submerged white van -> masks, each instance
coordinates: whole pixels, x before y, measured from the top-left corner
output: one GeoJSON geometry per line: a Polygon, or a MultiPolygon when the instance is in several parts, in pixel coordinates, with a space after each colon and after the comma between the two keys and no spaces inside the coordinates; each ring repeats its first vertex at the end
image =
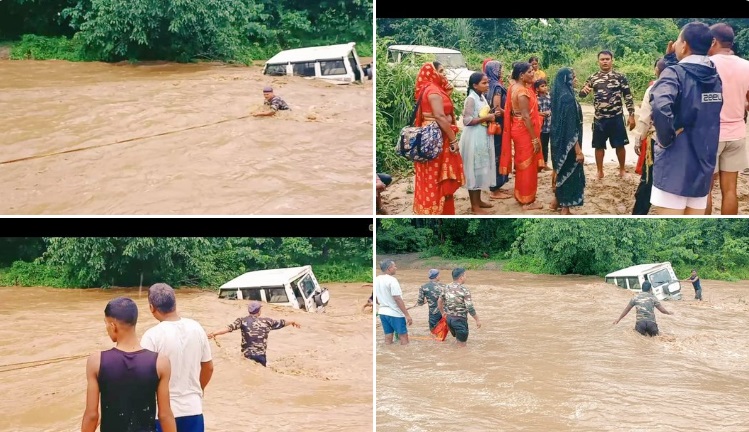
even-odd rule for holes
{"type": "Polygon", "coordinates": [[[304,309],[309,312],[323,312],[330,299],[330,295],[327,289],[320,286],[313,273],[310,265],[300,267],[286,268],[254,271],[245,273],[223,284],[219,289],[218,297],[223,299],[254,300],[281,305],[289,306],[298,309],[304,309]]]}
{"type": "Polygon", "coordinates": [[[266,62],[263,71],[264,75],[279,76],[297,76],[320,79],[337,84],[348,84],[362,81],[365,76],[359,57],[356,51],[354,41],[346,44],[301,48],[281,51],[266,62]]]}
{"type": "Polygon", "coordinates": [[[652,286],[652,293],[660,300],[682,300],[681,285],[669,261],[661,263],[642,264],[628,267],[606,275],[605,278],[606,283],[612,284],[622,288],[638,292],[641,292],[641,288],[646,275],[652,286]]]}
{"type": "Polygon", "coordinates": [[[467,90],[469,78],[475,72],[468,69],[466,62],[461,52],[457,50],[432,46],[418,45],[392,45],[388,47],[388,63],[407,63],[416,66],[420,66],[417,62],[418,56],[428,55],[433,57],[444,66],[447,79],[453,86],[456,92],[465,93],[467,90]]]}

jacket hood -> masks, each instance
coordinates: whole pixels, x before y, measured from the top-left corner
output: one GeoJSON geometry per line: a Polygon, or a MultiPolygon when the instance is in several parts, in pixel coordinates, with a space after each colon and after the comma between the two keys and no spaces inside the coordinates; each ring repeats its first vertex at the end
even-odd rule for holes
{"type": "Polygon", "coordinates": [[[719,80],[719,76],[717,70],[714,65],[710,66],[694,63],[679,63],[679,65],[683,67],[687,73],[699,82],[703,84],[714,85],[719,80]]]}

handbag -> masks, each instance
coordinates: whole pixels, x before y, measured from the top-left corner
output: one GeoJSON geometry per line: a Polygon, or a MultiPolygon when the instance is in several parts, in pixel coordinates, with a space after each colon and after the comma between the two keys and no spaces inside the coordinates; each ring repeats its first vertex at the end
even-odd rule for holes
{"type": "Polygon", "coordinates": [[[487,130],[487,134],[490,135],[501,135],[502,131],[501,125],[497,122],[489,122],[487,130]]]}
{"type": "MultiPolygon", "coordinates": [[[[414,162],[426,162],[435,159],[441,154],[443,145],[443,139],[441,130],[437,122],[433,122],[423,127],[411,126],[407,126],[401,129],[398,140],[396,144],[396,154],[414,162]]],[[[424,93],[422,92],[413,111],[409,124],[413,125],[422,97],[424,93]]]]}

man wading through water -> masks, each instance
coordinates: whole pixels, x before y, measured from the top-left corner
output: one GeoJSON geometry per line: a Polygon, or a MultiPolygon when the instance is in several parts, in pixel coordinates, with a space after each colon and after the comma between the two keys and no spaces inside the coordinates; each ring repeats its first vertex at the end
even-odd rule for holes
{"type": "Polygon", "coordinates": [[[628,314],[633,307],[637,308],[635,330],[643,335],[656,336],[660,333],[655,318],[654,308],[656,308],[661,312],[668,315],[673,315],[673,313],[666,310],[657,298],[651,291],[651,284],[646,278],[642,285],[642,292],[636,295],[625,308],[621,315],[613,324],[615,325],[628,314]]]}
{"type": "Polygon", "coordinates": [[[446,321],[451,334],[457,339],[457,344],[462,347],[466,346],[466,342],[469,334],[467,315],[469,314],[475,319],[477,328],[481,327],[480,321],[473,304],[471,295],[468,289],[462,284],[466,281],[465,269],[461,268],[457,268],[452,271],[453,282],[447,285],[443,290],[438,302],[438,307],[441,313],[446,317],[446,321]]]}

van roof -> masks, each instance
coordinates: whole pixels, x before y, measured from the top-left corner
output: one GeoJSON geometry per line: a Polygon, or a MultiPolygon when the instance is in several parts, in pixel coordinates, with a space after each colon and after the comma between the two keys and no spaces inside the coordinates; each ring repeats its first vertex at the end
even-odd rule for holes
{"type": "Polygon", "coordinates": [[[387,48],[390,50],[402,51],[409,52],[413,52],[423,54],[460,54],[460,51],[455,50],[446,48],[430,46],[420,45],[392,45],[387,48]]]}
{"type": "Polygon", "coordinates": [[[241,275],[223,284],[219,289],[255,288],[273,286],[280,286],[300,275],[306,271],[311,271],[311,266],[306,266],[289,268],[273,269],[248,272],[241,275]]]}
{"type": "Polygon", "coordinates": [[[605,276],[606,278],[613,277],[632,277],[637,276],[642,273],[656,267],[663,266],[669,266],[672,264],[669,262],[665,262],[661,263],[656,263],[644,264],[632,266],[610,273],[605,276]]]}
{"type": "Polygon", "coordinates": [[[356,42],[350,42],[346,44],[329,45],[294,49],[282,51],[277,54],[267,61],[266,64],[284,64],[298,62],[337,59],[348,56],[349,52],[354,48],[356,42]]]}

